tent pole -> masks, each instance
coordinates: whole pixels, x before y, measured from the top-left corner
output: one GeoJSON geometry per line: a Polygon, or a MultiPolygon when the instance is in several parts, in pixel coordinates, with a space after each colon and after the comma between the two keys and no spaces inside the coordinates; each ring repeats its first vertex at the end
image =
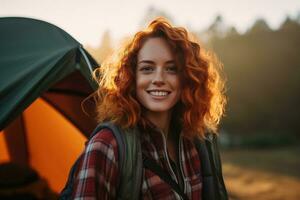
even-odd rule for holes
{"type": "Polygon", "coordinates": [[[84,59],[91,73],[92,75],[93,73],[93,69],[91,64],[87,56],[82,47],[81,45],[79,48],[79,50],[83,56],[84,59]]]}

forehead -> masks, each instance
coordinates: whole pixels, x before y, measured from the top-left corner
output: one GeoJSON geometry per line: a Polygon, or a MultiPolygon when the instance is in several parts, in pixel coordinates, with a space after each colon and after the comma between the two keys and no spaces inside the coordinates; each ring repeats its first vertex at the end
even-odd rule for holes
{"type": "Polygon", "coordinates": [[[168,61],[173,60],[173,54],[169,45],[164,38],[148,38],[138,53],[138,61],[144,60],[159,61],[168,61]]]}

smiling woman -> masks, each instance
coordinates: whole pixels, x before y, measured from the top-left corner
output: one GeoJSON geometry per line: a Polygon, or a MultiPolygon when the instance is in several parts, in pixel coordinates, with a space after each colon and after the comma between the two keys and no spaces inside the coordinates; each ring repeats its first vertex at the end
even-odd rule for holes
{"type": "Polygon", "coordinates": [[[181,90],[180,78],[171,48],[165,40],[161,38],[151,38],[146,41],[144,45],[139,52],[137,58],[138,63],[136,69],[136,93],[137,99],[145,109],[145,115],[148,119],[156,124],[163,129],[166,134],[168,131],[168,126],[169,122],[164,121],[166,120],[170,121],[172,108],[173,108],[180,98],[181,90]]]}
{"type": "Polygon", "coordinates": [[[216,67],[210,58],[204,56],[202,47],[197,43],[190,40],[187,31],[183,28],[171,26],[165,19],[159,18],[150,23],[148,28],[137,33],[129,43],[119,52],[119,56],[108,61],[95,71],[95,77],[99,84],[99,88],[95,94],[97,100],[98,118],[99,123],[109,122],[121,130],[121,134],[110,126],[97,131],[89,141],[79,163],[79,169],[75,171],[75,181],[72,193],[72,198],[94,197],[100,199],[207,199],[228,199],[222,176],[220,159],[215,138],[218,123],[224,111],[225,98],[223,94],[223,82],[216,67]],[[123,136],[125,145],[124,150],[118,138],[123,136]],[[130,177],[129,181],[125,177],[130,177]]]}

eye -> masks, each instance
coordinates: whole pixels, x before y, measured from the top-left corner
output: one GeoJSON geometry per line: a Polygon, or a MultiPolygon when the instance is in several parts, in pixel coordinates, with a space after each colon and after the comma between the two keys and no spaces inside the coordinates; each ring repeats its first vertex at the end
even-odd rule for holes
{"type": "Polygon", "coordinates": [[[140,67],[139,71],[143,72],[144,73],[150,73],[154,70],[153,66],[147,66],[149,65],[140,67]]]}
{"type": "Polygon", "coordinates": [[[166,67],[166,71],[173,73],[177,73],[178,71],[178,70],[177,66],[173,65],[172,66],[168,66],[166,67]]]}

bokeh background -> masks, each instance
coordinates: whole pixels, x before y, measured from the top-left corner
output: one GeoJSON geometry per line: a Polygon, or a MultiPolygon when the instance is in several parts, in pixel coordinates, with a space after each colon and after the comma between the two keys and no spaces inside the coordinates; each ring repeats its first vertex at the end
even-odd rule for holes
{"type": "Polygon", "coordinates": [[[225,180],[231,199],[246,200],[250,199],[265,200],[270,199],[295,200],[300,199],[300,105],[300,1],[285,0],[249,1],[230,0],[226,1],[146,1],[104,1],[88,0],[83,2],[75,1],[34,1],[0,0],[0,17],[9,16],[20,16],[36,18],[55,24],[70,33],[75,39],[79,40],[98,62],[102,63],[120,44],[135,32],[146,25],[150,20],[158,16],[167,17],[173,24],[186,27],[204,48],[215,53],[222,64],[227,79],[226,92],[228,99],[226,114],[221,123],[220,130],[220,141],[222,149],[223,168],[225,180]]]}

